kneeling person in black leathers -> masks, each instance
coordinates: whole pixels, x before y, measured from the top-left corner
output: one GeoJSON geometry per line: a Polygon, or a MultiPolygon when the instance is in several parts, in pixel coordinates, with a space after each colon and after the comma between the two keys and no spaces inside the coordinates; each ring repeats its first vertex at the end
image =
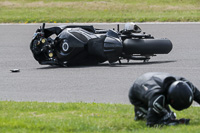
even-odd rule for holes
{"type": "Polygon", "coordinates": [[[174,125],[182,123],[183,124],[188,124],[190,119],[176,119],[176,117],[175,113],[170,110],[169,105],[176,110],[182,110],[187,108],[192,104],[193,100],[200,104],[200,91],[190,82],[184,78],[171,75],[167,73],[157,72],[151,72],[143,75],[136,79],[136,80],[131,88],[129,92],[129,96],[130,102],[134,105],[135,109],[135,120],[146,119],[147,121],[147,125],[149,126],[160,125],[174,125]]]}

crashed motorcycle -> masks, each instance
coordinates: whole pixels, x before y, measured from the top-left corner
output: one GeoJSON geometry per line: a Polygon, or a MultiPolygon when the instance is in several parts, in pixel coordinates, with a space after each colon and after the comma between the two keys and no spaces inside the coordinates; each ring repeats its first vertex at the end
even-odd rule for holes
{"type": "Polygon", "coordinates": [[[124,29],[120,31],[119,29],[119,25],[117,25],[117,30],[111,29],[108,30],[104,29],[99,29],[95,28],[91,25],[68,25],[46,28],[45,27],[45,23],[43,23],[42,27],[36,30],[30,44],[30,48],[32,52],[35,59],[42,65],[53,65],[64,66],[87,65],[96,65],[103,62],[107,61],[112,64],[118,61],[121,63],[121,60],[125,59],[129,61],[130,60],[141,60],[145,62],[149,60],[151,56],[155,56],[157,54],[168,54],[172,49],[172,42],[168,39],[155,39],[152,35],[142,32],[141,28],[137,25],[133,23],[126,23],[124,29]]]}

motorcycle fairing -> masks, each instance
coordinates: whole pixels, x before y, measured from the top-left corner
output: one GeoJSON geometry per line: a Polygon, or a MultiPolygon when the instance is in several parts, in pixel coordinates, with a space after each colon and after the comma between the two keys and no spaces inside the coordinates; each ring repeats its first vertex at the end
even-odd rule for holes
{"type": "MultiPolygon", "coordinates": [[[[69,65],[74,59],[74,56],[77,56],[77,61],[78,59],[78,57],[79,53],[84,52],[88,54],[88,56],[91,55],[93,55],[97,57],[96,60],[99,62],[103,62],[107,60],[111,63],[116,61],[118,60],[120,55],[121,55],[122,49],[123,47],[121,42],[117,33],[112,30],[109,30],[106,35],[98,36],[95,34],[87,31],[81,28],[66,28],[60,33],[58,37],[60,40],[64,40],[68,43],[69,47],[69,51],[66,51],[64,52],[61,47],[62,47],[63,42],[59,42],[56,46],[58,46],[57,49],[57,55],[59,60],[66,61],[67,61],[69,65]]],[[[83,59],[81,55],[79,60],[83,59]]]]}
{"type": "Polygon", "coordinates": [[[111,63],[116,62],[119,58],[120,54],[121,55],[123,47],[121,40],[119,38],[118,34],[112,30],[109,30],[106,35],[104,35],[98,38],[91,39],[88,43],[88,51],[91,55],[95,56],[100,60],[98,61],[103,62],[107,60],[111,63]]]}
{"type": "Polygon", "coordinates": [[[119,60],[120,55],[121,56],[123,48],[122,42],[119,37],[117,33],[115,31],[111,30],[109,30],[106,35],[106,37],[104,43],[104,53],[107,58],[110,64],[111,63],[116,62],[118,60],[119,60]]]}

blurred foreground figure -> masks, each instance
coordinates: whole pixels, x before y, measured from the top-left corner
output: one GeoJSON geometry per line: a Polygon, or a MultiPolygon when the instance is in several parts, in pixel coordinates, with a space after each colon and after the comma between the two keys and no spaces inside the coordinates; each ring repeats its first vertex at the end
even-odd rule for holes
{"type": "Polygon", "coordinates": [[[176,114],[170,110],[169,105],[176,110],[180,111],[181,110],[188,108],[192,104],[193,100],[200,104],[200,91],[189,81],[182,77],[173,76],[173,75],[167,73],[157,72],[151,72],[143,75],[136,79],[136,80],[131,88],[129,92],[129,96],[130,102],[134,105],[135,109],[134,108],[135,114],[135,120],[139,120],[146,119],[147,121],[147,126],[164,125],[189,124],[190,119],[176,119],[176,114]]]}

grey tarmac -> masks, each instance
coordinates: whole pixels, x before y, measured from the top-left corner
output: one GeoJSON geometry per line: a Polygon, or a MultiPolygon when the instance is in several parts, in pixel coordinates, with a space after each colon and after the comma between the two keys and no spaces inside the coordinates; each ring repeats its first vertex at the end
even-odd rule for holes
{"type": "MultiPolygon", "coordinates": [[[[156,38],[167,38],[171,40],[173,44],[173,49],[168,55],[159,55],[152,57],[148,63],[144,63],[141,61],[130,61],[128,64],[125,59],[120,66],[117,62],[115,66],[111,66],[106,62],[97,66],[71,67],[65,68],[39,65],[37,61],[35,61],[29,47],[33,34],[41,24],[0,24],[0,100],[25,101],[54,102],[85,102],[108,103],[115,103],[130,104],[128,97],[129,88],[130,88],[136,78],[146,72],[151,72],[155,71],[168,72],[175,75],[182,76],[194,83],[196,87],[200,89],[200,23],[137,23],[142,29],[144,31],[151,34],[156,38]],[[10,72],[14,69],[19,69],[19,72],[10,72]]],[[[117,28],[117,23],[89,23],[91,24],[82,23],[86,25],[93,25],[97,28],[103,28],[108,29],[117,28]]],[[[46,24],[48,27],[62,25],[64,24],[46,24]]],[[[120,29],[122,29],[125,23],[120,23],[120,29]]]]}

